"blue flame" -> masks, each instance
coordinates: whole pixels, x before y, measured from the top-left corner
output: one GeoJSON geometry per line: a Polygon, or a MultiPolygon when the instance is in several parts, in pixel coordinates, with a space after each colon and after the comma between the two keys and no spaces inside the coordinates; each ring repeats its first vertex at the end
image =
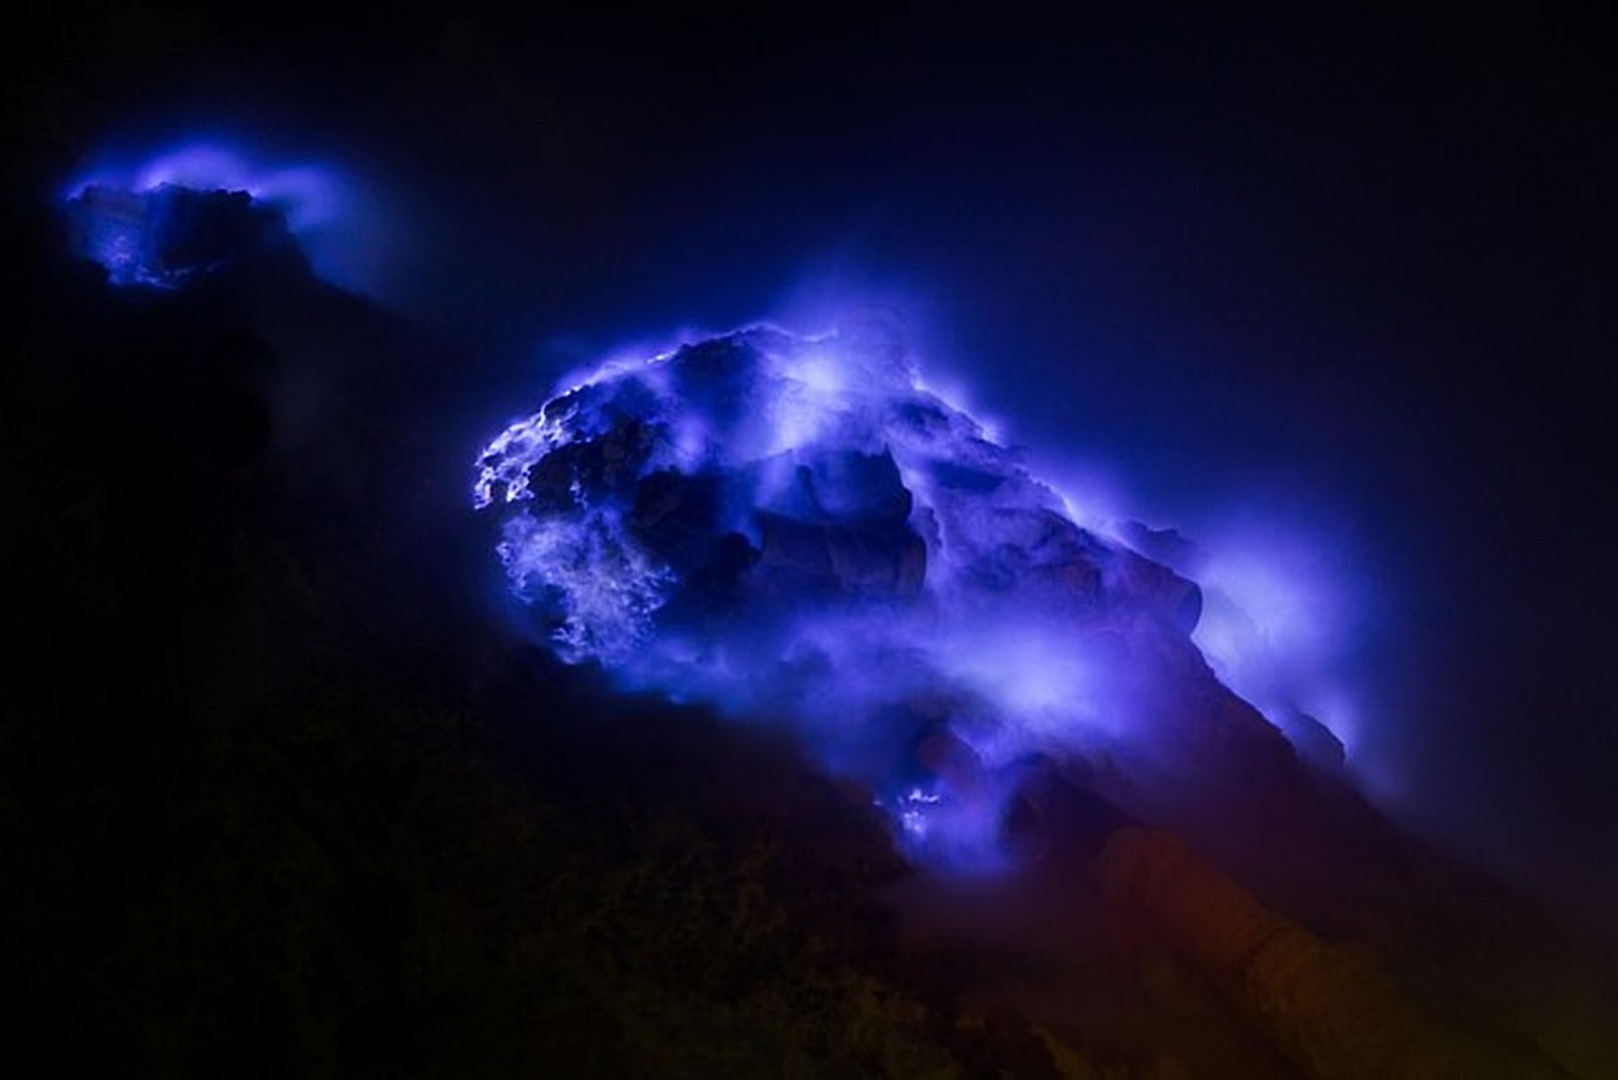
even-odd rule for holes
{"type": "Polygon", "coordinates": [[[196,190],[171,184],[163,184],[139,194],[92,185],[67,204],[75,243],[80,253],[104,266],[113,284],[175,288],[257,254],[291,250],[283,219],[240,191],[196,190]]]}
{"type": "Polygon", "coordinates": [[[222,193],[237,197],[261,219],[276,218],[284,225],[318,274],[347,288],[365,292],[382,252],[378,214],[367,204],[376,200],[375,191],[362,198],[356,176],[334,163],[255,150],[244,140],[193,137],[155,147],[105,155],[76,174],[60,193],[64,202],[79,209],[76,241],[81,253],[106,267],[114,283],[174,286],[212,267],[206,260],[185,262],[177,272],[171,254],[176,208],[188,192],[199,196],[222,193]]]}
{"type": "Polygon", "coordinates": [[[350,182],[337,167],[313,162],[276,163],[231,141],[189,140],[151,152],[105,160],[75,176],[62,195],[75,198],[94,185],[142,194],[167,186],[204,190],[240,191],[280,212],[295,232],[304,233],[341,221],[351,210],[350,182]]]}
{"type": "Polygon", "coordinates": [[[863,783],[894,821],[897,844],[918,859],[954,867],[1006,866],[1005,828],[1019,764],[1034,755],[1081,761],[1154,736],[1140,688],[1165,666],[1211,681],[1199,646],[1264,708],[1301,707],[1301,688],[1284,684],[1285,637],[1307,637],[1308,624],[1281,577],[1237,574],[1240,558],[1207,563],[1216,604],[1197,637],[1204,593],[1192,580],[1109,535],[1078,525],[1072,503],[1030,474],[1018,452],[1000,445],[970,416],[924,388],[901,339],[878,319],[807,340],[762,326],[682,346],[640,362],[616,360],[575,378],[539,411],[510,423],[478,458],[473,506],[502,518],[500,553],[515,593],[535,613],[559,656],[570,662],[598,661],[628,686],[714,704],[740,717],[783,717],[833,772],[863,783]]]}

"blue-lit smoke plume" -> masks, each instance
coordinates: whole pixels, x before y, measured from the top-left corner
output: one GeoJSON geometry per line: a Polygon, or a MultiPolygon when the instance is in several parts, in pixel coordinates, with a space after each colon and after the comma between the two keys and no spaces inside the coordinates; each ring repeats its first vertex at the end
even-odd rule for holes
{"type": "MultiPolygon", "coordinates": [[[[922,388],[894,318],[866,310],[827,335],[806,340],[763,326],[690,344],[644,361],[609,363],[567,387],[536,413],[511,424],[481,455],[473,503],[499,519],[498,549],[511,583],[565,661],[598,661],[627,686],[713,704],[741,718],[776,718],[792,726],[832,773],[861,782],[894,819],[902,845],[916,857],[951,866],[996,866],[1006,860],[1008,809],[1027,770],[1050,760],[1092,771],[1119,760],[1179,758],[1216,727],[1287,757],[1281,737],[1216,679],[1191,636],[1202,615],[1204,590],[1144,551],[1168,543],[1166,535],[1136,528],[1136,543],[1076,523],[1063,496],[1033,477],[1017,453],[997,444],[967,415],[922,388]]],[[[1217,578],[1207,648],[1231,685],[1251,687],[1262,707],[1307,721],[1281,672],[1281,647],[1264,645],[1275,603],[1250,616],[1232,596],[1244,583],[1211,563],[1217,578]]]]}

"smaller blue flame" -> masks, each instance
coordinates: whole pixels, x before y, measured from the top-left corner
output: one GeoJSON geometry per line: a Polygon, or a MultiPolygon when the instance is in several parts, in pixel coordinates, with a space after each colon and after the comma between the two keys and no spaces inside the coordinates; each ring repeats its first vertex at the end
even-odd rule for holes
{"type": "Polygon", "coordinates": [[[164,288],[177,287],[255,252],[290,249],[285,223],[277,213],[256,203],[245,191],[199,191],[167,183],[138,193],[92,185],[70,202],[67,211],[78,253],[103,265],[115,285],[149,285],[164,288]]]}
{"type": "Polygon", "coordinates": [[[147,152],[105,156],[75,176],[60,192],[77,252],[105,267],[113,284],[172,288],[206,274],[261,246],[290,247],[293,239],[319,275],[346,287],[362,289],[379,254],[377,214],[357,201],[353,178],[332,164],[274,161],[272,155],[252,153],[230,140],[194,138],[147,152]]]}

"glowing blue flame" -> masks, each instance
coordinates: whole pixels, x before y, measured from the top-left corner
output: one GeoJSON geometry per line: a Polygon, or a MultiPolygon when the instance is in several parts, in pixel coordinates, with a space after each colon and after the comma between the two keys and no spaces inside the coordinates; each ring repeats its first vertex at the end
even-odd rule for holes
{"type": "Polygon", "coordinates": [[[836,772],[865,782],[894,818],[904,848],[932,861],[998,866],[1005,804],[1014,791],[1002,772],[1032,751],[1077,755],[1128,733],[1131,706],[1108,662],[1116,638],[1147,651],[1160,636],[1188,651],[1198,592],[1188,580],[1073,523],[1062,498],[1028,474],[1017,454],[993,442],[973,419],[921,388],[903,350],[878,327],[809,341],[762,327],[694,344],[641,363],[616,362],[580,378],[539,412],[516,421],[490,443],[478,461],[471,502],[503,519],[499,552],[516,593],[538,613],[559,656],[603,663],[627,684],[705,700],[739,713],[785,716],[836,772]]]}
{"type": "Polygon", "coordinates": [[[338,170],[328,165],[307,162],[275,163],[234,144],[222,141],[200,140],[180,143],[134,159],[103,162],[75,177],[63,194],[67,198],[76,197],[94,185],[143,195],[169,185],[201,191],[240,191],[281,213],[295,233],[306,233],[343,220],[351,211],[348,182],[338,170]]]}
{"type": "Polygon", "coordinates": [[[365,291],[386,251],[381,238],[388,230],[372,205],[379,198],[373,190],[362,203],[355,179],[334,163],[296,159],[250,149],[239,140],[194,138],[152,149],[105,156],[76,175],[60,194],[64,202],[79,207],[80,226],[77,240],[81,253],[106,267],[114,283],[172,286],[211,267],[198,263],[177,274],[162,256],[176,192],[239,194],[261,216],[282,220],[317,273],[345,287],[365,291]]]}
{"type": "Polygon", "coordinates": [[[513,422],[479,457],[471,502],[502,519],[500,553],[515,593],[537,613],[560,657],[604,664],[624,685],[709,702],[740,716],[783,717],[836,774],[862,782],[894,822],[896,843],[917,860],[986,870],[1008,865],[1007,814],[1030,756],[1085,765],[1163,735],[1164,684],[1192,688],[1175,708],[1210,700],[1214,725],[1228,706],[1279,738],[1215,681],[1191,632],[1225,676],[1280,722],[1301,726],[1323,695],[1289,673],[1287,638],[1309,644],[1320,622],[1314,601],[1270,561],[1242,559],[1240,547],[1203,565],[1214,588],[1203,626],[1203,589],[1165,564],[1076,523],[1072,504],[1028,473],[1019,454],[994,442],[976,421],[922,387],[901,346],[878,326],[803,341],[765,326],[697,342],[642,362],[616,361],[578,378],[539,412],[513,422]]]}
{"type": "Polygon", "coordinates": [[[165,184],[139,194],[91,186],[68,204],[78,250],[105,267],[113,284],[174,288],[211,273],[224,266],[260,253],[289,250],[281,218],[255,203],[245,192],[201,191],[165,184]]]}

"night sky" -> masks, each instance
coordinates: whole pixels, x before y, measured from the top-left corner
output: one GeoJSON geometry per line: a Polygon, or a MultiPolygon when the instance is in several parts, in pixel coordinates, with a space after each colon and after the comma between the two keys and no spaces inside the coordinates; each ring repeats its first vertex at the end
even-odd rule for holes
{"type": "Polygon", "coordinates": [[[1611,399],[1614,171],[1610,32],[1545,6],[1420,17],[1265,16],[1120,4],[1063,12],[838,11],[820,4],[734,15],[688,8],[555,10],[496,4],[405,17],[243,5],[223,15],[162,5],[91,14],[15,37],[13,128],[28,151],[11,193],[36,200],[108,147],[155,145],[193,129],[234,136],[296,159],[340,162],[363,190],[349,285],[418,322],[458,350],[471,400],[433,436],[458,455],[540,400],[562,372],[624,349],[768,318],[813,333],[844,303],[875,300],[904,312],[925,370],[1029,450],[1038,470],[1147,523],[1215,536],[1236,521],[1283,535],[1318,557],[1348,613],[1339,664],[1354,688],[1358,723],[1349,747],[1370,789],[1445,843],[1598,905],[1618,902],[1617,720],[1611,399]]]}

